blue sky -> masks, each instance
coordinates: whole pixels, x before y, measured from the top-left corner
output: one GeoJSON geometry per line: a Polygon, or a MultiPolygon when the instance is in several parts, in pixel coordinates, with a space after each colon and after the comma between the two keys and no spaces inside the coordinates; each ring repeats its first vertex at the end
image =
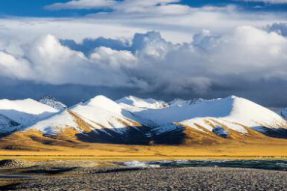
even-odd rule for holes
{"type": "Polygon", "coordinates": [[[271,107],[287,107],[286,95],[287,91],[287,0],[155,0],[76,0],[0,0],[0,89],[6,89],[0,92],[0,98],[25,98],[29,97],[38,99],[42,96],[51,95],[70,105],[99,94],[103,94],[115,99],[128,95],[133,95],[141,97],[151,97],[168,100],[176,98],[192,99],[198,97],[208,98],[225,97],[231,95],[241,96],[271,107]]]}
{"type": "MultiPolygon", "coordinates": [[[[77,17],[96,12],[101,11],[101,9],[93,10],[61,10],[53,11],[47,10],[43,7],[55,3],[64,3],[69,1],[67,0],[0,0],[0,15],[5,16],[16,16],[39,17],[70,17],[68,16],[77,17]]],[[[181,4],[189,5],[194,7],[211,6],[217,6],[236,5],[244,11],[248,11],[255,12],[259,11],[272,12],[283,12],[287,11],[287,4],[274,4],[259,2],[244,2],[236,0],[182,0],[181,4]]]]}
{"type": "Polygon", "coordinates": [[[44,7],[50,4],[52,4],[56,2],[67,2],[67,0],[1,0],[0,3],[0,15],[5,16],[19,16],[40,17],[53,17],[74,16],[79,16],[87,13],[87,11],[49,11],[44,9],[44,7]]]}

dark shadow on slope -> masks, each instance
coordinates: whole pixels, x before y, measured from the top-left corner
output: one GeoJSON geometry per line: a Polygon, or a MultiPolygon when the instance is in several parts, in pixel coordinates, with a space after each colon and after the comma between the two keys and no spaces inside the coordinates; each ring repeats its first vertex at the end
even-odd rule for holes
{"type": "Polygon", "coordinates": [[[13,130],[10,132],[4,133],[0,133],[0,139],[6,137],[7,137],[13,134],[13,133],[17,132],[17,130],[13,130]]]}
{"type": "Polygon", "coordinates": [[[218,136],[224,138],[228,138],[230,135],[228,131],[222,127],[220,126],[216,126],[218,127],[213,128],[212,132],[218,136]]]}
{"type": "Polygon", "coordinates": [[[150,143],[151,139],[147,134],[150,130],[150,129],[151,128],[142,126],[143,127],[131,127],[117,128],[115,132],[114,128],[113,130],[106,128],[104,128],[100,130],[90,131],[92,132],[78,134],[76,135],[78,139],[79,140],[83,142],[92,143],[101,143],[122,144],[143,145],[147,145],[150,143]]]}
{"type": "Polygon", "coordinates": [[[0,190],[17,190],[19,189],[17,187],[22,184],[20,183],[12,183],[5,185],[1,185],[0,188],[0,190]]]}
{"type": "Polygon", "coordinates": [[[0,114],[0,128],[3,129],[1,134],[0,132],[0,140],[3,137],[8,136],[16,131],[20,128],[23,127],[19,123],[9,118],[4,115],[0,114]],[[5,132],[5,130],[8,130],[9,128],[9,131],[5,132]],[[3,131],[4,129],[4,133],[3,131]]]}
{"type": "Polygon", "coordinates": [[[183,144],[186,136],[183,127],[178,126],[173,130],[158,134],[152,131],[152,129],[148,127],[142,126],[143,127],[132,128],[134,127],[118,128],[118,132],[125,132],[122,134],[118,133],[110,129],[103,129],[86,133],[76,134],[77,138],[81,141],[91,143],[101,143],[118,144],[141,145],[152,145],[157,144],[174,145],[178,145],[183,144]]]}
{"type": "Polygon", "coordinates": [[[185,139],[186,136],[184,130],[185,132],[184,127],[178,126],[176,126],[176,128],[172,130],[160,133],[154,132],[153,131],[152,139],[154,144],[158,144],[175,145],[179,145],[184,143],[185,139]]]}
{"type": "Polygon", "coordinates": [[[253,129],[258,132],[270,137],[276,138],[287,139],[287,129],[283,128],[274,128],[258,127],[254,127],[253,129]]]}

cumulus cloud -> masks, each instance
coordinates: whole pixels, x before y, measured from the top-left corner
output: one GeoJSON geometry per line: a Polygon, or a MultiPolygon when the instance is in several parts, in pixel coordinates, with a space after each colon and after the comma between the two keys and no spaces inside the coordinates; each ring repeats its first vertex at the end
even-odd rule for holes
{"type": "Polygon", "coordinates": [[[1,72],[2,76],[16,77],[22,78],[24,77],[31,72],[29,64],[31,64],[25,60],[20,58],[18,59],[14,56],[8,53],[1,51],[0,52],[0,60],[1,72]],[[13,75],[11,76],[9,75],[13,73],[13,75]]]}
{"type": "Polygon", "coordinates": [[[193,41],[189,43],[173,43],[165,39],[157,32],[150,32],[142,34],[136,34],[127,42],[114,39],[88,40],[96,44],[88,47],[89,51],[85,51],[85,40],[81,43],[61,40],[51,35],[47,35],[29,43],[22,44],[17,48],[22,49],[23,56],[8,54],[3,46],[0,51],[0,76],[23,80],[27,80],[55,85],[68,84],[123,88],[133,88],[146,93],[155,93],[159,91],[163,94],[178,94],[185,95],[193,92],[204,94],[216,87],[244,89],[246,84],[258,84],[276,80],[287,82],[287,68],[287,39],[279,33],[250,26],[241,26],[224,35],[216,34],[206,30],[193,36],[193,41]]]}
{"type": "MultiPolygon", "coordinates": [[[[284,15],[258,12],[243,12],[231,6],[221,7],[208,7],[194,8],[180,4],[178,0],[150,0],[144,1],[134,0],[114,1],[92,0],[75,0],[64,3],[60,3],[50,6],[51,9],[98,9],[112,11],[101,14],[88,15],[82,18],[10,18],[0,19],[0,79],[4,78],[18,82],[17,89],[23,90],[22,94],[27,93],[33,94],[33,88],[43,92],[53,89],[63,95],[70,91],[69,96],[77,97],[78,101],[81,93],[86,98],[98,94],[97,89],[105,88],[114,92],[106,95],[122,95],[132,94],[163,98],[202,96],[207,98],[226,96],[232,94],[252,98],[256,95],[258,100],[264,95],[267,101],[272,100],[278,101],[277,105],[282,104],[285,98],[281,95],[283,90],[287,91],[286,82],[287,60],[286,56],[287,46],[287,29],[284,15]],[[30,89],[24,84],[28,81],[33,84],[30,89]]],[[[5,90],[10,89],[5,86],[5,90]]]]}
{"type": "Polygon", "coordinates": [[[123,67],[131,68],[136,67],[137,58],[131,53],[132,52],[122,50],[120,51],[114,50],[110,48],[106,47],[98,47],[100,48],[96,48],[92,54],[90,56],[91,61],[100,64],[104,67],[106,67],[113,70],[115,69],[116,70],[120,69],[123,65],[123,67]]]}
{"type": "Polygon", "coordinates": [[[65,84],[95,85],[116,86],[123,86],[121,87],[129,86],[130,79],[121,71],[121,68],[129,68],[136,60],[131,53],[123,51],[118,51],[103,47],[94,50],[90,57],[86,57],[82,52],[72,50],[65,46],[63,46],[57,38],[51,35],[47,35],[38,39],[30,44],[21,45],[24,49],[25,54],[20,59],[15,56],[4,53],[0,54],[0,67],[5,69],[0,71],[3,76],[14,78],[21,80],[31,80],[37,82],[52,84],[56,85],[65,84]]]}

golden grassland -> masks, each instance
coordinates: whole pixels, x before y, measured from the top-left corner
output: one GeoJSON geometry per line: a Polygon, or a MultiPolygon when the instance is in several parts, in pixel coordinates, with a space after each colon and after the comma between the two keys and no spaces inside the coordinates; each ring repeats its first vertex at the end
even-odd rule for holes
{"type": "Polygon", "coordinates": [[[282,140],[271,141],[264,143],[247,143],[245,144],[235,143],[212,145],[191,145],[169,146],[164,145],[148,146],[123,145],[103,144],[97,144],[81,145],[81,147],[76,147],[50,146],[46,149],[42,148],[38,150],[0,150],[0,158],[4,159],[7,158],[19,159],[42,160],[60,159],[61,160],[75,160],[82,159],[102,161],[137,160],[158,160],[189,159],[267,159],[265,158],[274,159],[283,159],[287,158],[287,142],[282,140]]]}
{"type": "MultiPolygon", "coordinates": [[[[17,132],[0,140],[0,158],[5,159],[18,159],[41,160],[51,160],[55,159],[64,160],[84,160],[109,161],[132,160],[162,160],[185,159],[275,159],[287,159],[287,139],[271,138],[253,130],[246,128],[249,133],[244,135],[229,129],[230,137],[226,139],[218,136],[210,132],[203,133],[192,128],[186,127],[184,131],[184,142],[179,145],[135,145],[113,144],[92,143],[80,141],[76,136],[78,132],[74,129],[68,127],[55,137],[50,137],[44,136],[41,132],[33,130],[22,132],[17,132]]],[[[80,125],[84,132],[88,132],[92,129],[87,124],[77,118],[80,125]]]]}

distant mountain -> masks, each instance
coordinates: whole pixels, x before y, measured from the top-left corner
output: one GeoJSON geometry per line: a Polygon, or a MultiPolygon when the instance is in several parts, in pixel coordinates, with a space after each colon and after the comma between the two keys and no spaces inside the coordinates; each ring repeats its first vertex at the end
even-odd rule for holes
{"type": "Polygon", "coordinates": [[[171,106],[178,106],[189,105],[197,103],[204,101],[206,101],[205,99],[199,98],[197,99],[187,100],[179,99],[175,99],[171,101],[168,103],[170,107],[171,106]]]}
{"type": "Polygon", "coordinates": [[[126,105],[131,106],[136,108],[149,109],[159,109],[164,108],[168,106],[169,106],[169,104],[163,101],[157,100],[151,98],[147,99],[143,99],[132,96],[127,96],[129,97],[125,97],[116,101],[119,104],[124,106],[126,105]]]}
{"type": "Polygon", "coordinates": [[[58,112],[58,110],[46,105],[32,99],[18,100],[11,100],[3,99],[5,100],[0,100],[0,114],[8,119],[12,120],[24,126],[27,126],[44,119],[58,112]]]}
{"type": "Polygon", "coordinates": [[[12,120],[7,117],[3,115],[0,115],[0,132],[4,134],[12,132],[18,130],[20,127],[21,129],[21,124],[12,120]]]}
{"type": "Polygon", "coordinates": [[[57,99],[51,96],[45,96],[43,97],[38,101],[49,106],[58,110],[63,110],[67,108],[67,106],[61,102],[57,100],[55,100],[57,99]]]}
{"type": "Polygon", "coordinates": [[[281,116],[270,110],[246,99],[234,96],[210,100],[194,100],[186,101],[178,100],[168,103],[151,99],[142,99],[131,96],[115,101],[109,99],[103,96],[97,96],[85,102],[78,104],[65,110],[57,109],[33,100],[20,100],[16,101],[0,100],[0,129],[6,129],[2,133],[15,132],[5,138],[5,146],[11,141],[17,139],[27,139],[42,144],[47,144],[73,146],[74,144],[89,143],[144,144],[144,145],[157,144],[181,144],[185,145],[198,144],[204,144],[208,145],[225,143],[230,142],[240,142],[278,138],[287,139],[287,122],[281,116]]]}

